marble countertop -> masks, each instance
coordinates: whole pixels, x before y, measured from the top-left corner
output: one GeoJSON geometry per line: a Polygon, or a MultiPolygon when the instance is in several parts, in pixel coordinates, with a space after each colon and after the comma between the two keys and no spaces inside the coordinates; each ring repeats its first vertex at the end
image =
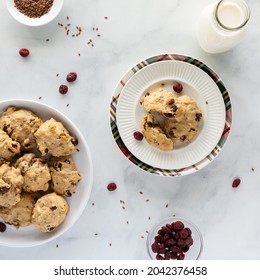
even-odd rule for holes
{"type": "Polygon", "coordinates": [[[146,244],[147,231],[159,220],[167,216],[178,215],[185,217],[195,223],[199,228],[203,237],[203,250],[199,259],[260,259],[260,223],[258,216],[260,209],[260,164],[259,160],[260,146],[258,139],[260,119],[259,108],[252,105],[260,103],[260,80],[258,76],[260,61],[260,36],[259,32],[260,20],[260,6],[258,0],[248,0],[252,13],[246,38],[234,49],[226,53],[215,55],[205,53],[198,45],[195,29],[198,16],[203,8],[213,1],[209,0],[166,0],[162,1],[138,0],[97,0],[67,0],[58,18],[46,26],[34,28],[24,26],[15,21],[7,11],[4,1],[0,2],[0,36],[1,40],[0,53],[0,94],[1,100],[16,98],[30,99],[51,105],[69,117],[79,128],[85,137],[91,150],[94,169],[94,177],[93,188],[89,202],[82,216],[70,230],[50,243],[30,248],[17,248],[0,247],[0,259],[148,259],[146,244]],[[145,58],[161,53],[172,53],[188,55],[202,61],[216,72],[221,77],[229,92],[232,102],[233,118],[232,129],[224,149],[214,161],[198,172],[186,176],[166,178],[153,175],[143,171],[130,163],[119,150],[112,136],[109,121],[109,104],[116,85],[124,73],[134,65],[145,58]],[[78,75],[77,83],[70,85],[68,94],[64,95],[59,94],[58,87],[65,82],[66,73],[76,71],[78,75]],[[17,52],[23,47],[30,49],[30,55],[25,62],[17,52]],[[115,192],[107,192],[107,185],[114,181],[118,187],[115,192]],[[242,180],[238,188],[232,188],[232,181],[238,177],[242,180]],[[58,23],[66,24],[70,22],[70,35],[58,23]],[[80,36],[71,36],[77,32],[76,26],[83,28],[80,36]]]}

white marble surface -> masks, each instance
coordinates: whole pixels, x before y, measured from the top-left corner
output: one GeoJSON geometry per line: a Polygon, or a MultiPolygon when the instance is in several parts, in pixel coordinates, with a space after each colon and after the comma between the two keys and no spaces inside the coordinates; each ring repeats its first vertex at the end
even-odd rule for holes
{"type": "Polygon", "coordinates": [[[260,210],[260,190],[259,186],[260,164],[259,160],[260,146],[258,139],[260,118],[258,106],[260,99],[259,89],[260,85],[259,73],[260,57],[260,5],[258,0],[248,0],[252,13],[248,32],[244,41],[233,50],[223,54],[211,55],[201,50],[196,39],[195,28],[199,13],[211,0],[194,1],[190,0],[123,0],[67,0],[58,18],[46,27],[30,28],[17,23],[9,14],[3,0],[0,4],[0,36],[1,40],[0,53],[0,94],[1,100],[12,98],[27,98],[51,105],[62,112],[76,123],[86,138],[92,152],[94,171],[94,184],[90,200],[82,216],[70,230],[57,239],[47,244],[31,248],[20,249],[0,247],[0,259],[148,259],[146,248],[146,233],[156,221],[173,214],[181,215],[194,222],[201,230],[204,245],[200,259],[260,259],[260,222],[258,217],[260,210]],[[144,172],[131,164],[122,154],[115,143],[110,130],[109,119],[109,105],[111,96],[118,81],[128,69],[141,60],[153,55],[167,52],[189,55],[202,61],[217,72],[224,82],[230,93],[233,109],[233,122],[230,137],[222,152],[212,163],[197,173],[183,177],[167,178],[155,176],[144,172]],[[78,72],[78,81],[71,86],[68,94],[63,96],[58,93],[58,86],[64,82],[66,74],[71,71],[78,72]],[[71,23],[71,29],[81,25],[83,31],[79,37],[66,36],[65,30],[57,23],[71,23]],[[17,54],[20,47],[26,47],[32,52],[26,61],[17,54]],[[109,182],[116,182],[119,188],[114,192],[108,192],[106,187],[109,182]],[[241,178],[241,185],[236,189],[232,189],[232,180],[237,177],[241,178]],[[93,39],[94,47],[86,43],[93,39]],[[125,202],[123,210],[121,200],[125,202]]]}

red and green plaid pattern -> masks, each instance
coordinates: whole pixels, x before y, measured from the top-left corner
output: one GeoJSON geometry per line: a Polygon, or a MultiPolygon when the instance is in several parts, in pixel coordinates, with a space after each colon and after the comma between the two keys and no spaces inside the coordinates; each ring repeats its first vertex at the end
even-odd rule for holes
{"type": "Polygon", "coordinates": [[[194,172],[203,168],[217,156],[221,150],[225,143],[228,137],[230,131],[232,120],[232,111],[230,98],[228,93],[223,83],[217,74],[204,64],[196,59],[186,56],[175,54],[161,54],[163,55],[154,56],[147,59],[135,65],[132,69],[127,72],[118,84],[116,88],[110,104],[110,123],[112,131],[113,136],[118,146],[125,156],[135,165],[144,170],[153,174],[164,176],[180,176],[190,174],[194,172]],[[129,79],[137,72],[148,65],[159,62],[164,60],[173,60],[185,62],[189,63],[199,68],[208,74],[214,81],[218,87],[222,95],[225,104],[226,112],[226,120],[224,129],[221,137],[217,145],[208,156],[199,162],[191,166],[176,170],[177,169],[162,169],[153,167],[146,164],[141,161],[132,154],[127,148],[123,142],[120,136],[117,125],[116,120],[116,116],[117,102],[121,92],[123,88],[129,79]]]}

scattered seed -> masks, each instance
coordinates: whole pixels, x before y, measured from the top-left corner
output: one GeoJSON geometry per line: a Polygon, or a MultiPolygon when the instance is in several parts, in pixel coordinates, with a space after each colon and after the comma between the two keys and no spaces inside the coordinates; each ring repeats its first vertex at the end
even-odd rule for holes
{"type": "Polygon", "coordinates": [[[105,15],[104,19],[108,19],[107,15],[106,17],[105,15]]]}
{"type": "Polygon", "coordinates": [[[42,97],[38,97],[39,100],[43,98],[42,97]]]}
{"type": "Polygon", "coordinates": [[[99,235],[97,234],[99,233],[95,233],[95,236],[99,235]]]}
{"type": "Polygon", "coordinates": [[[139,192],[142,196],[143,192],[142,191],[139,192]]]}
{"type": "Polygon", "coordinates": [[[255,170],[252,166],[251,170],[254,172],[255,170]]]}
{"type": "Polygon", "coordinates": [[[56,244],[56,248],[60,247],[58,246],[60,245],[56,244]]]}
{"type": "Polygon", "coordinates": [[[166,204],[166,208],[168,208],[168,204],[166,204]]]}
{"type": "Polygon", "coordinates": [[[112,243],[109,243],[110,248],[112,245],[112,243]]]}
{"type": "Polygon", "coordinates": [[[144,237],[145,236],[141,236],[142,240],[144,237]]]}
{"type": "Polygon", "coordinates": [[[67,104],[66,107],[69,107],[69,104],[67,104]]]}
{"type": "Polygon", "coordinates": [[[60,75],[57,73],[56,76],[57,77],[60,75]]]}
{"type": "Polygon", "coordinates": [[[92,206],[94,206],[94,202],[93,201],[92,206]]]}
{"type": "Polygon", "coordinates": [[[146,199],[146,202],[149,202],[149,199],[146,199]]]}

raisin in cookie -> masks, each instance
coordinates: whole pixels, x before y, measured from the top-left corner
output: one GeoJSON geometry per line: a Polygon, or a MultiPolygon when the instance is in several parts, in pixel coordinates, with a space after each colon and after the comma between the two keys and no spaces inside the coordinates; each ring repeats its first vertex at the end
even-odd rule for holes
{"type": "Polygon", "coordinates": [[[32,153],[27,153],[29,154],[25,154],[16,161],[15,166],[15,167],[19,168],[24,178],[24,182],[23,189],[28,192],[47,191],[49,187],[49,182],[51,179],[50,171],[46,161],[36,157],[36,155],[32,153]]]}
{"type": "Polygon", "coordinates": [[[11,167],[7,164],[2,164],[0,167],[0,206],[9,208],[13,206],[19,202],[22,189],[22,186],[24,182],[24,180],[20,172],[20,170],[14,167],[11,167]]]}
{"type": "Polygon", "coordinates": [[[39,193],[30,193],[24,192],[21,194],[21,198],[19,202],[13,206],[14,207],[8,208],[0,207],[0,217],[7,223],[15,226],[16,228],[29,226],[31,224],[32,216],[32,212],[35,204],[40,195],[39,193]]]}
{"type": "Polygon", "coordinates": [[[182,121],[178,122],[172,119],[165,119],[164,126],[164,130],[167,136],[173,140],[173,142],[187,142],[194,138],[198,133],[199,129],[198,128],[200,122],[202,118],[202,114],[201,111],[197,105],[197,103],[192,99],[186,95],[184,95],[179,97],[176,101],[179,105],[180,104],[186,108],[184,117],[182,121]]]}
{"type": "Polygon", "coordinates": [[[37,200],[34,207],[32,217],[32,224],[41,231],[44,232],[50,232],[54,230],[56,228],[63,222],[66,217],[69,210],[69,206],[65,199],[61,196],[60,196],[55,193],[51,193],[43,196],[37,200]]]}
{"type": "Polygon", "coordinates": [[[169,151],[173,149],[173,141],[165,135],[164,131],[163,131],[155,117],[151,114],[146,114],[143,119],[142,122],[142,132],[145,138],[149,144],[163,151],[169,151]]]}
{"type": "Polygon", "coordinates": [[[10,162],[15,155],[20,153],[20,143],[11,139],[8,135],[7,133],[0,129],[0,158],[4,159],[10,162]]]}
{"type": "Polygon", "coordinates": [[[61,157],[57,158],[53,157],[50,159],[50,163],[49,163],[52,181],[51,184],[51,188],[58,194],[65,196],[70,196],[74,193],[81,178],[77,171],[76,166],[72,158],[73,157],[67,156],[69,157],[61,157]]]}
{"type": "Polygon", "coordinates": [[[64,127],[62,123],[55,120],[55,119],[51,118],[51,119],[44,122],[39,128],[35,134],[37,145],[40,152],[43,156],[48,153],[56,157],[65,156],[71,155],[76,149],[75,145],[77,144],[77,139],[69,134],[68,130],[64,127]]]}
{"type": "Polygon", "coordinates": [[[176,121],[180,121],[184,118],[185,109],[183,106],[176,104],[176,98],[174,94],[173,93],[161,88],[160,88],[156,91],[151,93],[147,92],[143,98],[142,103],[142,104],[147,111],[150,112],[156,112],[163,115],[165,117],[171,119],[175,119],[176,121]]]}
{"type": "Polygon", "coordinates": [[[36,144],[34,134],[36,130],[40,127],[42,121],[37,115],[30,111],[25,109],[18,109],[12,106],[5,111],[0,119],[0,128],[4,131],[15,141],[19,142],[21,146],[21,150],[26,151],[36,148],[36,144]]]}

